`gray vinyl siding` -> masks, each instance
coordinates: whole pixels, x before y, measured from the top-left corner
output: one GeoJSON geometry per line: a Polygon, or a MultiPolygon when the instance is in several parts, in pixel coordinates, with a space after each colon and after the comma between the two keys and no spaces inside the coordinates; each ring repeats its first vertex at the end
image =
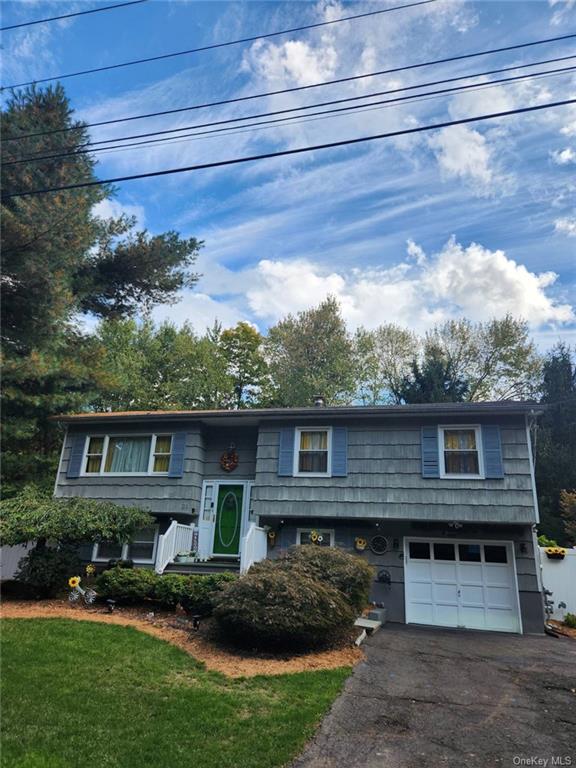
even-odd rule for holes
{"type": "Polygon", "coordinates": [[[204,439],[200,428],[189,424],[155,424],[123,427],[119,425],[100,426],[88,425],[83,429],[69,430],[65,438],[62,457],[54,495],[61,497],[79,496],[110,501],[120,505],[141,507],[155,514],[163,514],[179,516],[191,516],[198,513],[200,502],[205,460],[204,439]],[[67,478],[67,472],[72,440],[72,436],[78,432],[94,435],[105,434],[151,434],[152,432],[168,434],[181,429],[187,433],[183,476],[179,478],[169,478],[165,476],[85,476],[73,479],[67,478]]]}
{"type": "Polygon", "coordinates": [[[237,428],[235,429],[209,429],[205,435],[205,456],[204,475],[206,479],[234,479],[251,480],[255,477],[256,460],[257,428],[237,428]],[[233,472],[225,472],[220,465],[220,459],[223,453],[228,450],[230,444],[234,444],[239,458],[239,464],[233,472]]]}
{"type": "MultiPolygon", "coordinates": [[[[278,454],[279,426],[263,425],[259,431],[255,482],[252,499],[254,514],[278,517],[298,517],[433,520],[449,520],[510,523],[532,523],[536,521],[526,432],[523,419],[515,417],[502,417],[498,421],[483,419],[484,423],[499,423],[501,427],[502,452],[505,475],[503,479],[488,480],[423,478],[421,472],[421,427],[425,420],[369,425],[358,421],[348,423],[348,473],[346,477],[318,478],[278,477],[278,454]]],[[[459,423],[454,418],[447,423],[459,423]]]]}
{"type": "Polygon", "coordinates": [[[377,522],[326,519],[321,517],[292,519],[282,523],[275,517],[260,518],[260,523],[270,525],[276,532],[276,545],[268,548],[268,556],[274,559],[296,544],[298,528],[327,529],[334,530],[336,546],[361,557],[374,566],[375,576],[369,600],[386,606],[388,620],[395,622],[405,622],[404,567],[404,539],[415,537],[446,540],[488,540],[513,542],[523,627],[524,633],[541,633],[543,625],[543,605],[538,583],[537,568],[530,525],[498,525],[466,524],[455,531],[445,524],[433,523],[404,522],[395,520],[384,520],[377,522]],[[386,536],[390,549],[382,555],[376,555],[368,548],[359,554],[354,548],[355,537],[365,538],[368,542],[377,534],[386,536]],[[383,569],[390,574],[391,584],[387,585],[376,580],[377,572],[383,569]]]}

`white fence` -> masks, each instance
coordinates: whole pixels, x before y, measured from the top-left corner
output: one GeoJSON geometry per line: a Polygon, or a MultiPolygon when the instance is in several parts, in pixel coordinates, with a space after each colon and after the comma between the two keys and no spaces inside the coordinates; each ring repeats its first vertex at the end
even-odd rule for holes
{"type": "Polygon", "coordinates": [[[561,621],[567,612],[576,614],[576,548],[568,549],[563,560],[550,559],[546,556],[545,549],[540,547],[540,556],[542,571],[542,580],[544,588],[554,593],[550,599],[554,601],[554,612],[551,618],[561,621]],[[560,609],[558,605],[565,602],[566,608],[560,609]]]}
{"type": "Polygon", "coordinates": [[[173,562],[175,556],[181,552],[188,552],[192,550],[193,546],[195,526],[181,524],[174,520],[165,533],[159,536],[157,551],[155,568],[156,572],[161,574],[169,563],[173,562]]]}
{"type": "Polygon", "coordinates": [[[267,554],[267,535],[264,529],[251,522],[249,525],[248,530],[241,543],[240,560],[240,572],[243,573],[247,572],[251,565],[266,558],[267,554]]]}
{"type": "Polygon", "coordinates": [[[4,546],[0,547],[0,581],[9,580],[13,578],[17,570],[19,561],[29,552],[28,545],[24,544],[25,545],[9,546],[4,546]]]}

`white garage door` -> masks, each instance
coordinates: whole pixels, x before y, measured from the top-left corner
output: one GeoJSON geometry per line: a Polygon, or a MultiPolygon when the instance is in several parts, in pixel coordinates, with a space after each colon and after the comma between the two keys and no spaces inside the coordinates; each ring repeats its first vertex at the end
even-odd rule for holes
{"type": "Polygon", "coordinates": [[[411,623],[511,632],[521,632],[518,597],[513,549],[511,543],[450,540],[408,539],[406,543],[405,556],[406,622],[411,623]]]}

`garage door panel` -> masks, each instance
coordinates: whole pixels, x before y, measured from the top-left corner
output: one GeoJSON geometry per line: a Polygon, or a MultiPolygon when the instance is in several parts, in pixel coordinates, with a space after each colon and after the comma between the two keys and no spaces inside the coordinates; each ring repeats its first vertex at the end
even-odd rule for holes
{"type": "Polygon", "coordinates": [[[449,603],[457,605],[458,601],[458,587],[456,583],[448,584],[434,582],[432,592],[434,602],[439,603],[449,603]]]}
{"type": "Polygon", "coordinates": [[[432,583],[430,582],[413,582],[410,584],[409,591],[410,599],[421,602],[422,601],[432,603],[433,598],[432,595],[432,583]]]}
{"type": "Polygon", "coordinates": [[[485,592],[482,585],[461,585],[460,589],[461,595],[461,603],[464,605],[475,605],[484,606],[485,598],[485,592]]]}
{"type": "Polygon", "coordinates": [[[455,582],[457,581],[457,571],[456,564],[440,563],[432,563],[431,568],[431,576],[434,581],[455,582]]]}
{"type": "Polygon", "coordinates": [[[513,582],[510,566],[500,566],[484,565],[485,577],[485,583],[496,586],[501,585],[511,586],[513,582]]]}
{"type": "Polygon", "coordinates": [[[460,609],[460,616],[461,626],[474,629],[484,629],[486,622],[485,612],[483,606],[474,606],[466,605],[460,609]]]}
{"type": "Polygon", "coordinates": [[[505,608],[511,610],[514,606],[514,596],[512,591],[510,588],[490,587],[486,587],[486,602],[488,607],[492,608],[505,608]]]}
{"type": "Polygon", "coordinates": [[[459,566],[460,582],[463,583],[480,584],[484,583],[483,572],[483,568],[481,564],[460,563],[459,566]]]}
{"type": "Polygon", "coordinates": [[[482,543],[461,541],[449,542],[429,539],[414,546],[409,540],[405,565],[406,589],[406,620],[410,623],[432,624],[455,627],[513,632],[521,632],[513,552],[510,546],[499,542],[482,543]],[[422,559],[422,552],[429,552],[431,560],[422,559]],[[416,552],[421,556],[416,559],[411,559],[410,552],[416,552]],[[451,561],[452,552],[455,559],[451,561]]]}
{"type": "Polygon", "coordinates": [[[458,607],[455,605],[452,606],[448,605],[436,604],[434,612],[435,614],[435,623],[444,626],[458,626],[458,607]]]}

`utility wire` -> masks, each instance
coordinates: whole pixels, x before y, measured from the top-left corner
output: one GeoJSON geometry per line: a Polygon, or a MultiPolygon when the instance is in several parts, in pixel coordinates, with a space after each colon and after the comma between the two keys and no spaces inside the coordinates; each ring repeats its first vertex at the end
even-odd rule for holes
{"type": "MultiPolygon", "coordinates": [[[[340,114],[334,114],[312,113],[321,115],[317,117],[311,116],[302,117],[297,116],[265,121],[244,126],[234,126],[207,131],[186,134],[182,137],[167,138],[134,143],[123,146],[104,148],[100,148],[103,153],[114,153],[136,149],[153,145],[157,142],[163,142],[162,146],[170,146],[174,144],[199,140],[215,139],[224,136],[258,132],[262,130],[274,129],[276,123],[284,124],[289,120],[295,120],[289,125],[299,125],[337,117],[345,117],[351,114],[355,115],[373,111],[378,111],[394,106],[386,102],[375,102],[374,105],[357,105],[350,109],[354,109],[354,113],[340,114]]],[[[409,100],[428,101],[439,97],[431,95],[422,94],[411,96],[409,100]]],[[[489,83],[470,86],[470,91],[481,90],[496,86],[489,83]]],[[[342,113],[343,109],[329,110],[327,112],[342,113]]]]}
{"type": "Polygon", "coordinates": [[[128,61],[116,64],[58,75],[15,84],[3,87],[3,89],[21,87],[50,81],[59,80],[112,70],[145,63],[153,62],[236,45],[247,43],[311,29],[319,28],[343,22],[360,19],[437,2],[439,0],[419,0],[416,2],[408,3],[387,8],[339,18],[264,34],[247,37],[221,43],[216,43],[196,48],[128,61]]]}
{"type": "Polygon", "coordinates": [[[235,165],[262,160],[295,155],[316,151],[360,144],[386,138],[408,135],[460,125],[478,122],[575,104],[576,98],[491,113],[400,130],[316,145],[254,155],[207,163],[129,175],[101,180],[95,180],[53,187],[48,187],[11,193],[2,196],[3,201],[19,197],[24,197],[110,184],[126,181],[171,175],[188,172],[235,165]]]}
{"type": "MultiPolygon", "coordinates": [[[[507,46],[494,49],[490,49],[398,67],[301,86],[294,87],[211,102],[183,107],[83,124],[87,128],[96,127],[155,117],[242,102],[255,99],[297,92],[322,87],[356,81],[368,78],[412,70],[499,53],[568,40],[576,37],[576,32],[566,35],[507,46]]],[[[5,137],[3,141],[10,141],[77,130],[78,126],[67,127],[47,130],[10,137],[5,137]]]]}
{"type": "Polygon", "coordinates": [[[130,0],[130,1],[112,5],[100,7],[89,10],[74,12],[57,16],[41,19],[0,27],[0,31],[5,31],[54,21],[68,18],[90,14],[124,7],[148,2],[148,0],[130,0]]]}
{"type": "MultiPolygon", "coordinates": [[[[187,138],[225,132],[286,122],[301,119],[300,115],[286,116],[286,113],[361,100],[415,88],[426,87],[421,85],[387,91],[288,109],[201,124],[170,130],[154,132],[137,136],[99,141],[91,144],[109,143],[115,141],[127,141],[132,138],[141,138],[187,130],[227,125],[213,130],[175,136],[166,136],[157,139],[149,138],[145,141],[90,149],[82,148],[74,151],[43,155],[34,155],[1,163],[2,167],[18,165],[23,163],[47,161],[77,156],[90,153],[103,152],[147,146],[163,142],[167,143],[176,139],[187,138]],[[231,125],[248,120],[253,120],[276,115],[285,115],[281,118],[254,123],[231,125]]],[[[461,93],[532,78],[566,74],[573,71],[576,67],[568,67],[498,79],[484,83],[476,83],[389,99],[310,113],[311,117],[323,116],[327,117],[352,111],[362,111],[368,108],[440,96],[450,93],[461,93]]],[[[452,78],[447,81],[467,79],[481,75],[469,75],[459,78],[452,78]]],[[[575,59],[576,55],[562,58],[575,59]]],[[[504,70],[518,69],[511,67],[504,70]]]]}

